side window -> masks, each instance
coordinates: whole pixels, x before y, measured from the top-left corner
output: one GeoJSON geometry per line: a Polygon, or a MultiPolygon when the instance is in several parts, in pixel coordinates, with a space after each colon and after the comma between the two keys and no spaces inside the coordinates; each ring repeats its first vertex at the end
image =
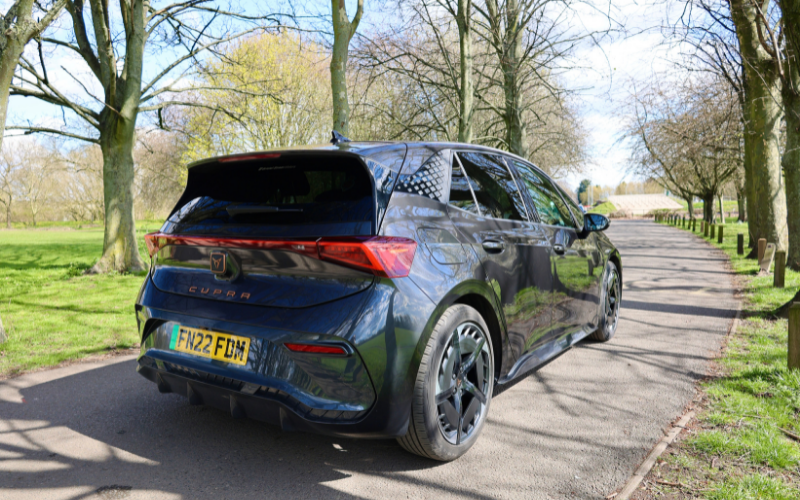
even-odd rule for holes
{"type": "Polygon", "coordinates": [[[471,184],[469,180],[464,174],[459,162],[454,155],[452,168],[450,196],[448,203],[453,206],[473,213],[477,215],[481,215],[477,208],[472,192],[471,184]]]}
{"type": "Polygon", "coordinates": [[[484,216],[503,219],[524,221],[528,220],[523,201],[515,181],[502,158],[492,155],[468,152],[458,152],[456,156],[472,188],[480,213],[484,216]]]}
{"type": "Polygon", "coordinates": [[[514,160],[513,162],[520,176],[525,188],[528,192],[543,224],[565,227],[574,227],[569,210],[562,200],[558,193],[549,181],[527,164],[514,160]]]}
{"type": "Polygon", "coordinates": [[[573,214],[576,221],[577,221],[578,227],[582,228],[584,225],[584,219],[583,212],[574,199],[567,193],[564,190],[557,186],[563,197],[573,214]]]}

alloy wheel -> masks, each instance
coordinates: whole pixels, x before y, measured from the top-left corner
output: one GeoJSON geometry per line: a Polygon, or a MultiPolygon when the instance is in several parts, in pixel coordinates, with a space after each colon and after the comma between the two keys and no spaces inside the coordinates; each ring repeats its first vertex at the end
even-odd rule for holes
{"type": "Polygon", "coordinates": [[[438,368],[435,401],[439,412],[438,416],[439,428],[446,440],[452,444],[458,445],[470,437],[482,424],[490,397],[493,383],[493,362],[486,335],[479,325],[472,322],[464,322],[453,331],[448,345],[444,351],[438,368]]]}

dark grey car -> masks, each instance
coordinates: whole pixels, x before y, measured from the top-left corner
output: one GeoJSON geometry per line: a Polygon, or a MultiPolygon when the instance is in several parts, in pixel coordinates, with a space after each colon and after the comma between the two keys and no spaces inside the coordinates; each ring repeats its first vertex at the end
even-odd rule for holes
{"type": "Polygon", "coordinates": [[[395,437],[406,450],[438,460],[453,460],[471,448],[485,424],[493,395],[587,336],[603,342],[614,335],[619,314],[622,270],[620,254],[602,232],[610,222],[603,216],[586,214],[544,173],[523,159],[491,148],[451,143],[339,143],[327,147],[234,155],[201,161],[190,167],[186,190],[161,230],[146,237],[153,264],[136,303],[142,342],[138,370],[162,391],[184,394],[191,403],[224,407],[234,417],[252,417],[293,429],[356,437],[395,437]]]}

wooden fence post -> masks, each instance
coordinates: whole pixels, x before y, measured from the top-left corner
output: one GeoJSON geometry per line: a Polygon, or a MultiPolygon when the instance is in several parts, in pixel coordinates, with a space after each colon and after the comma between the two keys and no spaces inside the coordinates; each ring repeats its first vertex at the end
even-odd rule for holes
{"type": "Polygon", "coordinates": [[[740,255],[744,255],[744,234],[740,232],[737,236],[737,254],[740,255]]]}
{"type": "Polygon", "coordinates": [[[692,219],[692,231],[695,232],[696,232],[696,225],[697,219],[692,219]]]}
{"type": "Polygon", "coordinates": [[[796,369],[800,370],[800,302],[795,302],[789,309],[788,361],[788,369],[796,369]]]}
{"type": "Polygon", "coordinates": [[[764,258],[765,253],[766,249],[767,241],[765,238],[760,238],[758,241],[758,255],[757,253],[759,265],[764,258]]]}
{"type": "Polygon", "coordinates": [[[719,225],[718,236],[718,243],[723,243],[724,236],[723,235],[724,227],[722,224],[720,227],[719,225]]]}
{"type": "Polygon", "coordinates": [[[773,284],[775,288],[785,288],[785,278],[786,256],[786,251],[777,251],[775,255],[774,282],[773,284]]]}
{"type": "Polygon", "coordinates": [[[715,238],[716,224],[712,224],[711,226],[710,233],[710,238],[713,240],[715,238]]]}
{"type": "Polygon", "coordinates": [[[709,233],[709,224],[704,220],[702,223],[702,230],[704,237],[707,237],[709,233]]]}

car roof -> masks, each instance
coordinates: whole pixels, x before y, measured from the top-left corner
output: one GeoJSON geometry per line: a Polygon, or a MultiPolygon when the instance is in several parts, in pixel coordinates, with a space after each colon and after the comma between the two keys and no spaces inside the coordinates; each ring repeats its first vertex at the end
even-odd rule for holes
{"type": "Polygon", "coordinates": [[[297,154],[308,153],[317,154],[326,152],[335,154],[339,153],[366,157],[401,146],[407,146],[406,160],[402,170],[403,174],[413,173],[431,156],[443,150],[472,150],[509,156],[528,162],[527,160],[511,153],[487,146],[473,144],[453,142],[421,141],[349,141],[335,144],[324,144],[297,146],[217,156],[204,159],[191,163],[188,168],[219,161],[224,159],[242,157],[250,157],[274,153],[289,154],[297,154]]]}

